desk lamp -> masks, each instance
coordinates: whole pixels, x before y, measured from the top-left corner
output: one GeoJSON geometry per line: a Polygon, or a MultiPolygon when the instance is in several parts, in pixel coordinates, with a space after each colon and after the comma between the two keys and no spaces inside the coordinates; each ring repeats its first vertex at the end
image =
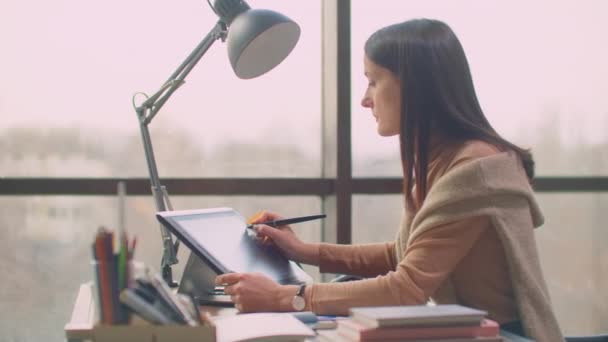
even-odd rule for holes
{"type": "MultiPolygon", "coordinates": [[[[244,0],[215,0],[214,4],[207,0],[211,8],[219,18],[218,22],[156,93],[149,97],[145,94],[139,92],[133,96],[133,104],[138,118],[151,184],[151,188],[157,211],[173,210],[165,187],[160,183],[148,128],[151,121],[175,90],[185,83],[185,78],[214,42],[220,39],[227,44],[228,56],[235,74],[242,79],[250,79],[264,74],[279,64],[292,50],[300,37],[300,29],[297,24],[282,14],[270,10],[252,9],[244,0]],[[135,96],[142,94],[146,100],[138,106],[135,102],[135,96]]],[[[170,232],[160,224],[160,229],[163,245],[163,253],[161,261],[161,272],[164,280],[173,288],[177,285],[172,278],[171,266],[178,262],[176,256],[179,245],[177,238],[174,245],[170,232]]]]}

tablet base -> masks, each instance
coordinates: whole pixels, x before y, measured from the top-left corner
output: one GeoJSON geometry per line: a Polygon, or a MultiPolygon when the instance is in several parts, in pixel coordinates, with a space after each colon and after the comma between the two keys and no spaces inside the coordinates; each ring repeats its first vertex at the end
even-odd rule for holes
{"type": "Polygon", "coordinates": [[[231,299],[229,295],[209,295],[211,296],[203,297],[197,297],[195,298],[199,305],[213,306],[228,307],[234,307],[234,303],[231,299]]]}
{"type": "Polygon", "coordinates": [[[209,298],[219,294],[215,291],[215,278],[218,274],[195,254],[191,252],[189,256],[181,278],[178,290],[178,293],[191,294],[196,298],[209,298]]]}

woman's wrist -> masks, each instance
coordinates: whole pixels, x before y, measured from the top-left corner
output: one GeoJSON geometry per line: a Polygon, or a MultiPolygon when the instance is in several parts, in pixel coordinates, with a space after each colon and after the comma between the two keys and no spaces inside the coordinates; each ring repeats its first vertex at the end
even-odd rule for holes
{"type": "Polygon", "coordinates": [[[319,263],[319,252],[320,244],[316,243],[303,243],[302,248],[301,254],[301,258],[300,262],[311,265],[318,265],[319,263]]]}
{"type": "Polygon", "coordinates": [[[292,301],[298,290],[298,285],[282,285],[279,291],[277,291],[278,298],[277,299],[278,307],[278,311],[287,312],[294,311],[292,301]]]}

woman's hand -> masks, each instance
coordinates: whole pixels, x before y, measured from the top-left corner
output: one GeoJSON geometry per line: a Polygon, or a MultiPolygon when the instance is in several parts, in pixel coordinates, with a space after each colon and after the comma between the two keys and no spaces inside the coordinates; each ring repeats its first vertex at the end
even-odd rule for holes
{"type": "MultiPolygon", "coordinates": [[[[255,225],[254,228],[261,243],[266,245],[273,244],[279,248],[288,259],[313,265],[318,265],[319,253],[319,245],[306,243],[302,242],[288,225],[283,226],[273,227],[266,225],[255,225]]],[[[275,213],[264,211],[256,215],[255,219],[249,223],[254,224],[260,222],[276,221],[283,218],[275,213]]]]}
{"type": "Polygon", "coordinates": [[[216,285],[225,285],[224,291],[226,295],[230,295],[232,300],[235,304],[236,309],[240,312],[261,312],[294,311],[291,302],[297,291],[297,286],[293,285],[280,285],[266,276],[260,273],[228,273],[217,276],[215,280],[216,285]]]}

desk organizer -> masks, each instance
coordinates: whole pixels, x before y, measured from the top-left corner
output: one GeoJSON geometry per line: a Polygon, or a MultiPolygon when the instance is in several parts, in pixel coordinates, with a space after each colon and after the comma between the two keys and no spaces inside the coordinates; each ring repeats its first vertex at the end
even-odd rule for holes
{"type": "Polygon", "coordinates": [[[96,310],[93,293],[93,282],[81,284],[70,321],[65,325],[64,329],[67,341],[72,342],[89,340],[97,342],[110,342],[119,341],[142,342],[216,342],[216,330],[212,324],[193,327],[184,325],[151,325],[137,319],[135,323],[128,325],[104,325],[96,324],[95,314],[96,310]]]}

